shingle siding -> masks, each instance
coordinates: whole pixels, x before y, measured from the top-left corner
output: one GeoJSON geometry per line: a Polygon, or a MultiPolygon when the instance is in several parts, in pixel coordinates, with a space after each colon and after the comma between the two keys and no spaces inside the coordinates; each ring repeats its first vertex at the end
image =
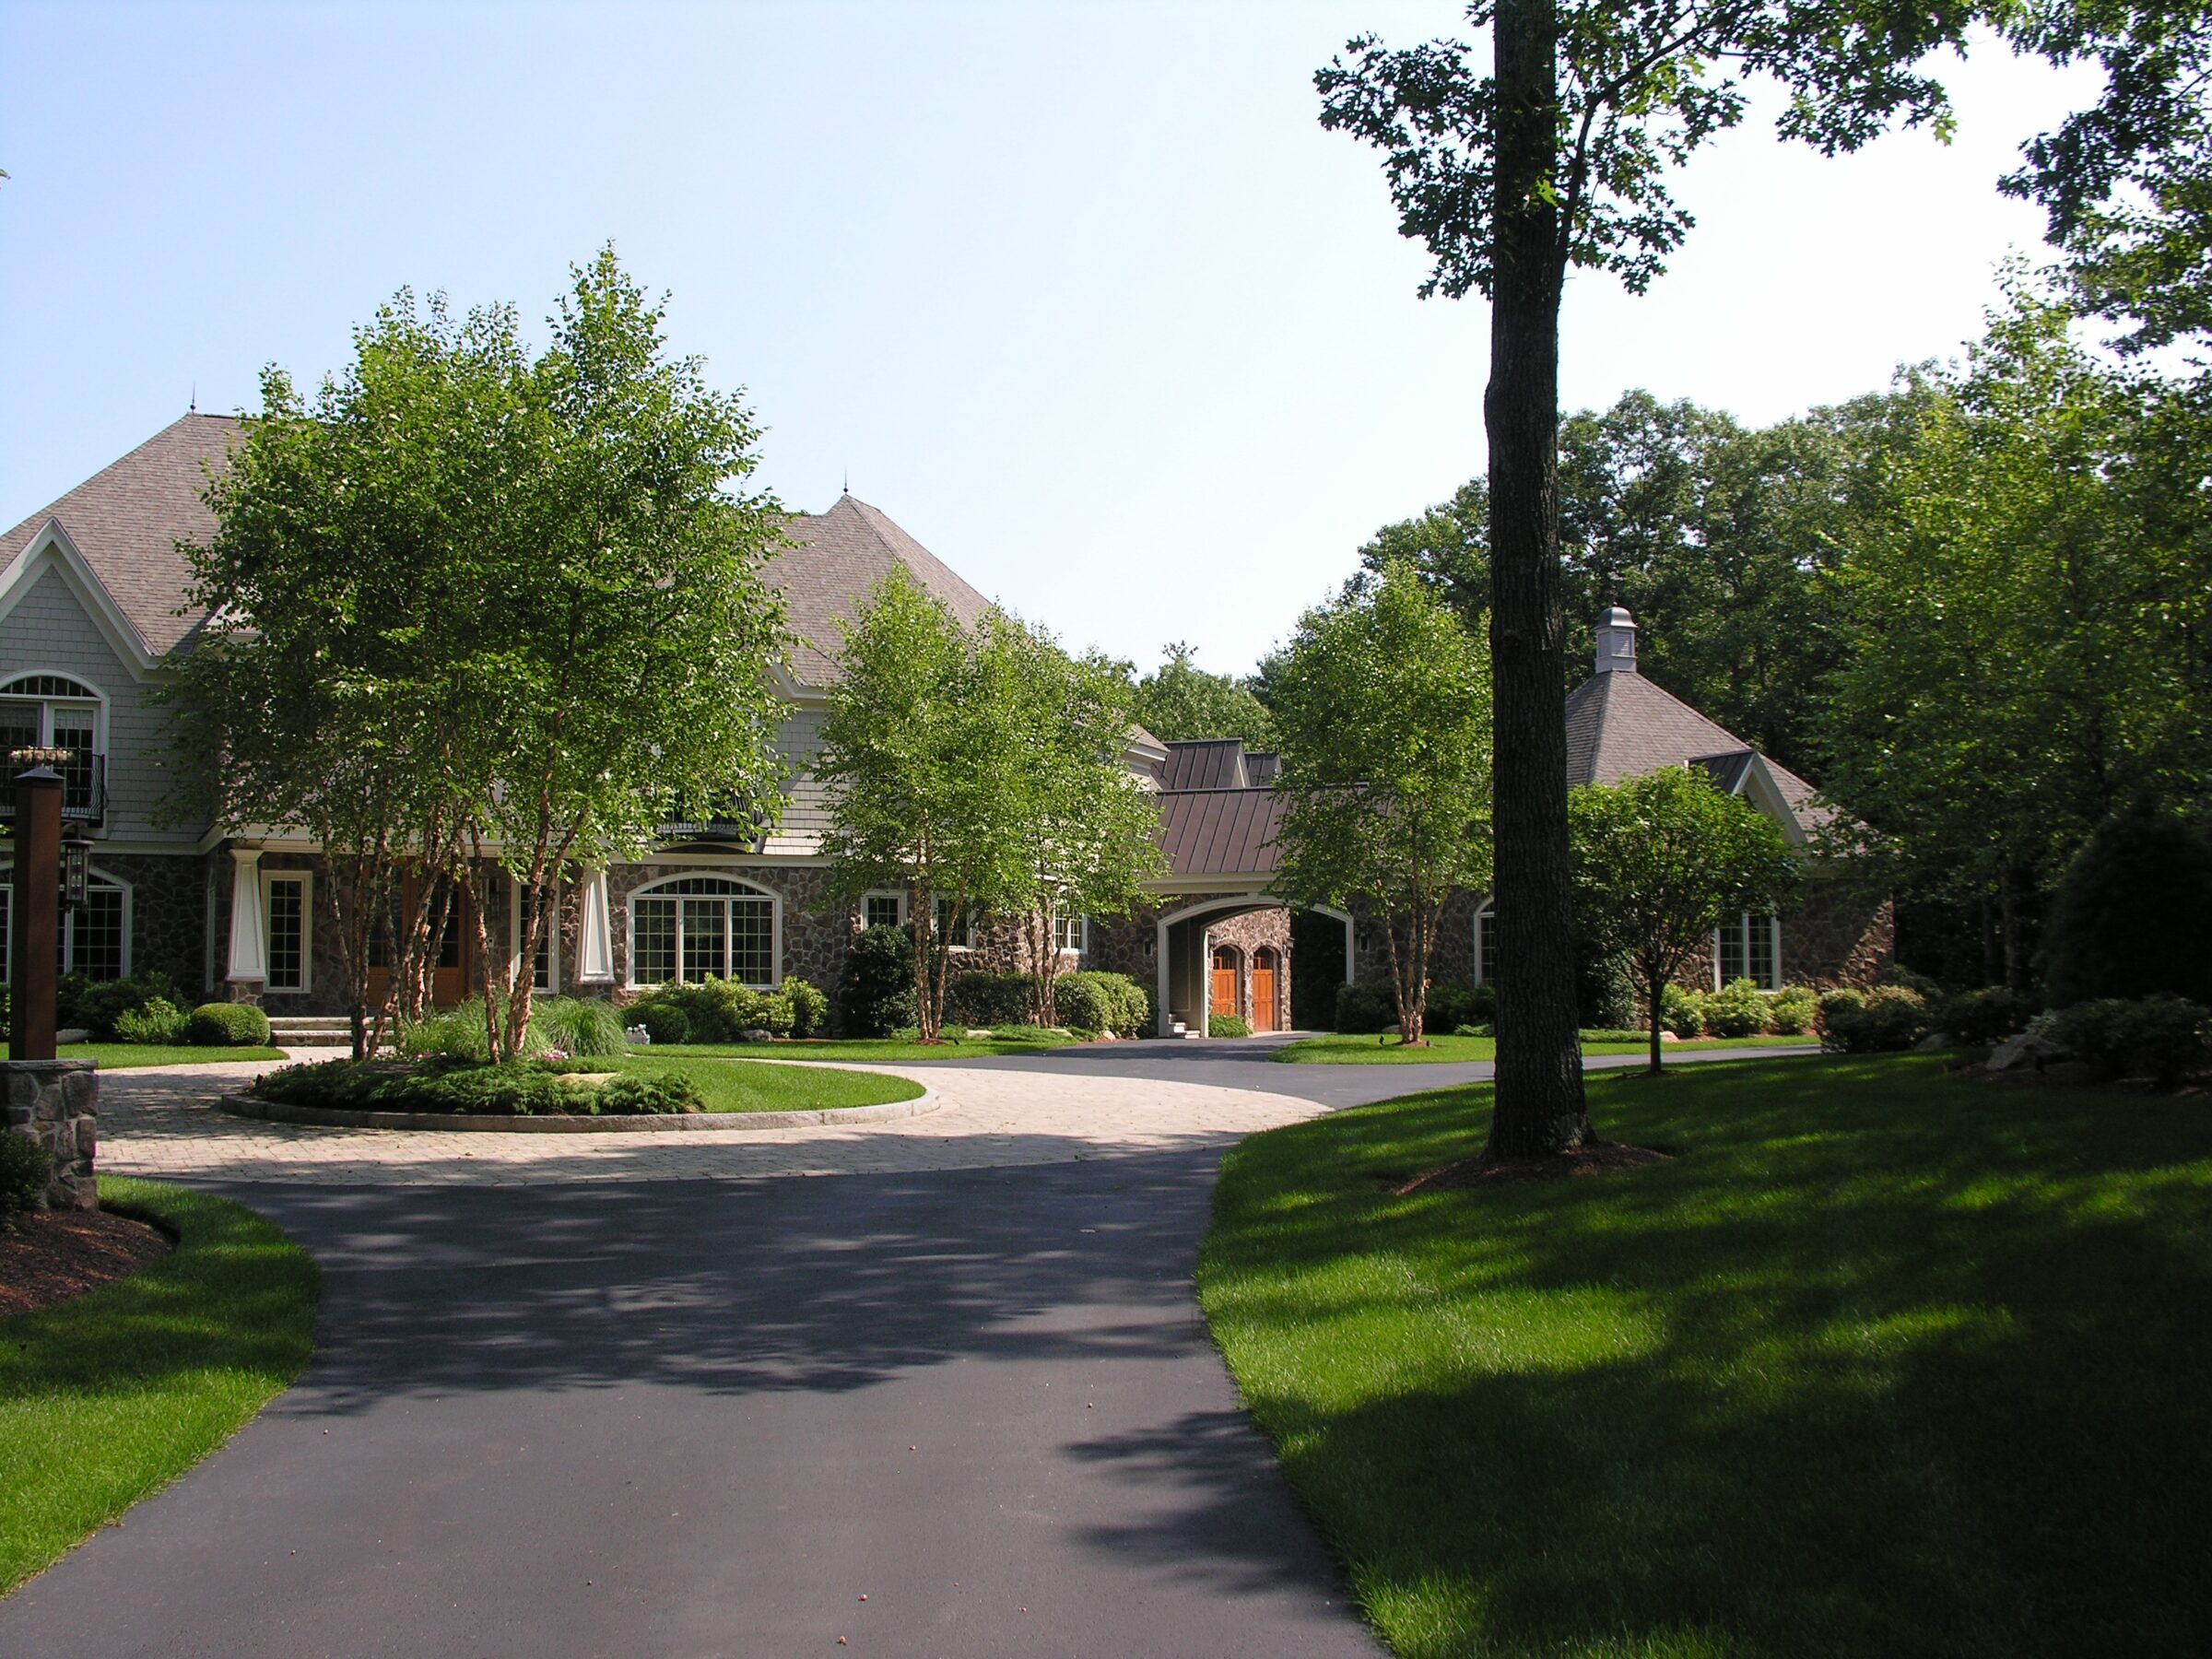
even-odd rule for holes
{"type": "Polygon", "coordinates": [[[106,833],[111,841],[193,842],[199,832],[195,827],[159,826],[156,820],[167,782],[166,712],[153,706],[150,686],[139,680],[117,655],[59,569],[48,568],[0,621],[0,681],[31,670],[49,670],[82,680],[105,695],[108,805],[106,833]]]}

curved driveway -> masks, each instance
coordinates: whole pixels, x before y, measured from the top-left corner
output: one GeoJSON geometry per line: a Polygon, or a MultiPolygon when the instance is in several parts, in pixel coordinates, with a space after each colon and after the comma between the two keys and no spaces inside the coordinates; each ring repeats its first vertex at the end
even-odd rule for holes
{"type": "Polygon", "coordinates": [[[946,1097],[936,1112],[866,1129],[606,1136],[396,1135],[243,1123],[194,1101],[210,1082],[120,1072],[103,1078],[103,1168],[194,1180],[249,1201],[312,1251],[325,1273],[317,1355],[299,1383],[200,1468],[0,1604],[0,1653],[304,1655],[1258,1654],[1372,1655],[1377,1650],[1238,1403],[1193,1300],[1189,1278],[1221,1146],[1267,1124],[1481,1074],[1487,1067],[1286,1067],[1253,1043],[1145,1043],[915,1069],[946,1097]]]}

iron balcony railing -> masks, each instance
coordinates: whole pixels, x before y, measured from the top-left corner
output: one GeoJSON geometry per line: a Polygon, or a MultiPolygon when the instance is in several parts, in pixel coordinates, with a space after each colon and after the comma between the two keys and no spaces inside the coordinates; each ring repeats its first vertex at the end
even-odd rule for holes
{"type": "Polygon", "coordinates": [[[62,816],[65,820],[98,826],[104,822],[106,801],[105,779],[106,755],[88,748],[72,747],[39,750],[39,761],[8,759],[5,771],[10,786],[0,790],[0,820],[12,819],[15,810],[13,778],[32,764],[50,764],[64,779],[62,816]]]}

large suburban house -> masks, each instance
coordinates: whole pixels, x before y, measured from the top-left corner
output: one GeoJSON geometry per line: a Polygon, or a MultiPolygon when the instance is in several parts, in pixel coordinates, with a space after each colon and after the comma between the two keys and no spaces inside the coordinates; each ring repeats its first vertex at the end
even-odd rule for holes
{"type": "MultiPolygon", "coordinates": [[[[191,413],[9,531],[0,542],[0,755],[26,747],[66,749],[64,818],[95,841],[89,901],[65,920],[63,968],[101,979],[159,969],[189,994],[259,1002],[274,1016],[340,1012],[335,941],[317,920],[318,847],[282,827],[180,822],[164,807],[171,766],[218,760],[172,740],[155,694],[173,654],[192,650],[204,618],[185,602],[190,571],[176,544],[206,539],[215,526],[200,492],[241,437],[240,419],[191,413]]],[[[965,622],[982,615],[989,601],[878,510],[846,494],[823,513],[794,515],[766,575],[782,593],[794,638],[780,688],[789,707],[778,740],[796,780],[783,818],[765,838],[738,823],[667,824],[647,858],[579,875],[559,896],[559,928],[528,966],[539,989],[618,997],[674,979],[727,976],[767,986],[796,974],[833,992],[851,941],[865,925],[906,921],[906,894],[888,890],[833,902],[822,845],[829,803],[809,768],[838,671],[839,626],[893,568],[903,568],[965,622]]],[[[1233,1012],[1262,1031],[1293,1023],[1292,957],[1322,1010],[1335,982],[1381,968],[1381,934],[1341,913],[1291,913],[1274,895],[1277,760],[1235,742],[1163,742],[1135,730],[1125,758],[1136,782],[1158,799],[1166,870],[1132,916],[1067,921],[1057,941],[1068,964],[1127,972],[1157,986],[1163,1029],[1204,1032],[1210,1018],[1233,1012]]],[[[1613,613],[1595,675],[1567,703],[1574,781],[1608,780],[1658,764],[1697,763],[1776,817],[1800,843],[1818,826],[1811,788],[1638,676],[1627,614],[1613,613]]],[[[1747,919],[1716,941],[1715,971],[1771,982],[1866,978],[1887,959],[1887,912],[1869,921],[1832,904],[1800,916],[1747,919]]],[[[1453,907],[1438,977],[1479,978],[1496,974],[1496,918],[1471,894],[1453,907]]],[[[456,1001],[477,982],[473,927],[451,927],[433,994],[456,1001]]],[[[978,967],[1011,967],[1012,933],[982,924],[961,945],[978,967]]],[[[518,907],[508,892],[487,931],[512,942],[518,907]]],[[[0,972],[9,934],[0,909],[0,972]]]]}

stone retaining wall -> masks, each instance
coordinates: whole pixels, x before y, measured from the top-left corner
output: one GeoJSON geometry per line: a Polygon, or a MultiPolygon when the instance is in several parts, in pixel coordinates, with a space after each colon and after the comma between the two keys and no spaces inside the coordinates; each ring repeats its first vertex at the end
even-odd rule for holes
{"type": "Polygon", "coordinates": [[[99,1077],[91,1060],[60,1059],[52,1061],[0,1061],[0,1084],[4,1084],[6,1121],[0,1132],[28,1135],[44,1146],[53,1160],[53,1173],[44,1197],[50,1208],[96,1209],[95,1170],[99,1077]]]}

